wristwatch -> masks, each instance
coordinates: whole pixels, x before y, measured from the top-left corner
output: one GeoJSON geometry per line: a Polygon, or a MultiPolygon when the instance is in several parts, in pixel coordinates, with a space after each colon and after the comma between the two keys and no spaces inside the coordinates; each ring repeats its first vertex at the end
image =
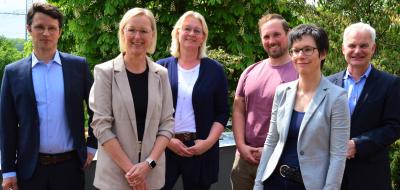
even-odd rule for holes
{"type": "Polygon", "coordinates": [[[155,168],[157,164],[156,163],[153,159],[149,158],[147,158],[146,161],[148,165],[151,169],[155,168]]]}

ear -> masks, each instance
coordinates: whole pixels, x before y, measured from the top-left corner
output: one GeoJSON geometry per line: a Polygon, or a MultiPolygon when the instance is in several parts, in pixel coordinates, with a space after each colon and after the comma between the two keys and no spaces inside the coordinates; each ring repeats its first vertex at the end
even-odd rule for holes
{"type": "Polygon", "coordinates": [[[373,54],[375,54],[375,51],[377,47],[376,43],[374,43],[372,47],[373,54]]]}
{"type": "Polygon", "coordinates": [[[32,31],[31,25],[28,25],[27,23],[26,28],[26,29],[29,33],[30,35],[32,31]]]}
{"type": "Polygon", "coordinates": [[[342,44],[342,54],[345,55],[345,47],[344,46],[346,45],[342,44]]]}
{"type": "Polygon", "coordinates": [[[327,55],[327,51],[324,51],[319,53],[319,58],[322,60],[326,59],[327,55]]]}

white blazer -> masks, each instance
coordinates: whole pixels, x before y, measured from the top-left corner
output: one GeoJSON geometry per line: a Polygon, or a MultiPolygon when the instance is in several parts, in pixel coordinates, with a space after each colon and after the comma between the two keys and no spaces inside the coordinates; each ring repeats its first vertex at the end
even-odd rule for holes
{"type": "MultiPolygon", "coordinates": [[[[298,138],[297,149],[301,173],[305,186],[307,190],[333,190],[340,189],[345,166],[347,146],[347,142],[350,134],[350,117],[348,105],[347,94],[345,90],[331,83],[326,78],[322,77],[319,85],[315,94],[307,108],[301,125],[298,138]]],[[[294,109],[298,80],[278,86],[275,94],[271,116],[271,121],[268,135],[265,142],[261,159],[257,172],[255,183],[254,190],[262,190],[264,181],[269,178],[277,166],[284,148],[288,133],[292,113],[294,109]]]]}

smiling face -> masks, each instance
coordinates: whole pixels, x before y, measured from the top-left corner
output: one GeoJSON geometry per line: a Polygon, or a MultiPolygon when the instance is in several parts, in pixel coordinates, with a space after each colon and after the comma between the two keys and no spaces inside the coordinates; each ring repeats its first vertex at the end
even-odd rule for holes
{"type": "Polygon", "coordinates": [[[133,17],[129,19],[129,20],[125,26],[122,34],[124,38],[123,43],[125,43],[126,51],[127,54],[138,55],[136,56],[145,55],[147,51],[151,46],[153,41],[154,35],[154,33],[151,27],[151,23],[150,19],[146,16],[142,14],[133,17]]]}
{"type": "Polygon", "coordinates": [[[376,45],[372,40],[370,32],[358,30],[355,30],[350,32],[345,36],[344,35],[344,40],[342,48],[342,52],[346,60],[350,67],[354,67],[366,69],[371,61],[372,58],[375,51],[376,45]]]}
{"type": "Polygon", "coordinates": [[[201,47],[204,40],[204,34],[202,24],[200,20],[192,16],[188,16],[182,23],[182,25],[178,31],[177,32],[177,37],[179,41],[180,47],[181,50],[185,49],[186,50],[194,50],[199,51],[200,46],[201,47]]]}
{"type": "Polygon", "coordinates": [[[284,30],[281,21],[277,19],[273,19],[261,25],[260,32],[261,38],[264,49],[267,53],[269,57],[274,58],[278,58],[288,53],[288,45],[287,34],[284,30]]]}
{"type": "Polygon", "coordinates": [[[293,52],[291,56],[293,62],[296,69],[300,75],[306,75],[316,73],[321,73],[321,62],[326,56],[326,52],[319,52],[316,45],[314,38],[308,35],[304,35],[301,39],[294,41],[291,50],[291,52],[293,52]],[[307,53],[303,52],[307,51],[307,53]],[[307,55],[304,54],[309,54],[307,55]]]}
{"type": "Polygon", "coordinates": [[[58,40],[61,35],[61,30],[59,27],[59,21],[43,13],[39,12],[37,12],[33,17],[31,25],[27,25],[27,29],[32,38],[32,42],[34,50],[38,50],[46,52],[55,52],[57,48],[57,46],[58,40]]]}

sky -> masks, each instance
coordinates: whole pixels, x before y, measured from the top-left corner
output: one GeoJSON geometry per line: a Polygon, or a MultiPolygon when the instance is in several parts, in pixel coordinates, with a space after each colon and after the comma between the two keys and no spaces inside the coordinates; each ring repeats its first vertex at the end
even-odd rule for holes
{"type": "Polygon", "coordinates": [[[4,36],[8,38],[25,38],[25,24],[26,2],[28,6],[28,10],[32,3],[33,2],[42,2],[45,0],[0,0],[0,35],[4,36]],[[3,13],[15,13],[22,14],[24,15],[19,15],[5,14],[3,13]]]}

